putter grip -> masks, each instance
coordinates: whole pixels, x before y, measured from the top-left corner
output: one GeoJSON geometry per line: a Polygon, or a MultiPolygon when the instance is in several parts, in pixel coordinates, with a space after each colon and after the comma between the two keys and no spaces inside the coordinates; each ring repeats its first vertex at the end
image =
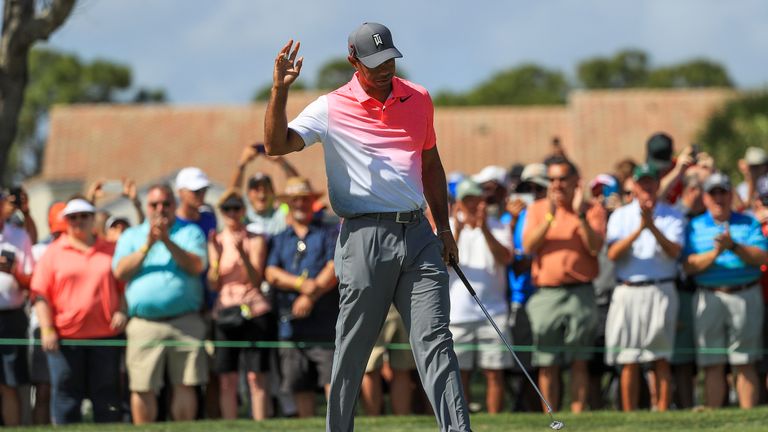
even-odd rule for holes
{"type": "Polygon", "coordinates": [[[471,296],[475,297],[476,293],[463,273],[459,267],[455,260],[451,259],[450,264],[465,286],[469,292],[471,296]]]}

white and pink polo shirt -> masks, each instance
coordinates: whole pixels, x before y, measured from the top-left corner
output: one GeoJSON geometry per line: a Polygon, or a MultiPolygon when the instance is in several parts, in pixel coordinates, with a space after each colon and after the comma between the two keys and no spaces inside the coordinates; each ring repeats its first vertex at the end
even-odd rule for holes
{"type": "Polygon", "coordinates": [[[307,146],[319,141],[323,143],[330,201],[335,212],[341,217],[350,217],[366,213],[408,211],[425,208],[422,181],[422,151],[435,147],[436,139],[433,124],[434,108],[428,92],[422,87],[397,77],[393,79],[391,94],[384,104],[369,96],[361,87],[356,73],[351,81],[340,88],[315,100],[295,119],[287,126],[300,135],[307,146]]]}

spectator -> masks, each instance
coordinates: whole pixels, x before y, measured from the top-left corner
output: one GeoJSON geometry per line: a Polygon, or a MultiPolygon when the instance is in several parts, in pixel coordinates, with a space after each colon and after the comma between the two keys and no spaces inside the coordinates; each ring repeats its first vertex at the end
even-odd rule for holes
{"type": "Polygon", "coordinates": [[[682,188],[681,180],[687,169],[696,164],[696,151],[694,146],[688,146],[684,148],[677,158],[673,158],[673,141],[671,137],[664,133],[656,133],[649,138],[647,142],[647,156],[646,163],[655,167],[659,172],[661,178],[659,192],[659,197],[669,203],[674,204],[679,198],[682,188]]]}
{"type": "Polygon", "coordinates": [[[593,288],[591,282],[598,274],[597,255],[602,246],[605,230],[605,210],[598,206],[590,206],[583,198],[583,193],[578,185],[579,175],[575,166],[564,157],[551,157],[547,166],[547,173],[549,182],[548,199],[535,202],[529,209],[524,234],[524,250],[533,256],[532,270],[533,282],[539,288],[526,305],[537,349],[533,357],[533,365],[539,367],[539,384],[546,399],[555,403],[560,399],[560,367],[570,365],[572,394],[571,410],[577,414],[585,409],[588,392],[587,361],[592,354],[578,349],[590,345],[594,339],[596,307],[593,288]],[[559,347],[566,347],[566,352],[560,352],[559,347]]]}
{"type": "Polygon", "coordinates": [[[754,218],[731,210],[732,190],[729,178],[725,174],[717,173],[709,177],[703,185],[705,193],[703,199],[707,212],[693,219],[688,227],[685,252],[685,271],[693,276],[698,288],[694,299],[697,364],[704,368],[706,404],[711,407],[721,407],[725,401],[726,389],[724,376],[726,363],[730,364],[736,377],[736,390],[741,408],[752,408],[757,400],[759,383],[754,363],[760,359],[761,341],[761,326],[755,323],[762,323],[764,311],[759,282],[760,268],[768,259],[768,241],[762,234],[760,224],[754,218]],[[722,349],[726,347],[728,352],[710,353],[704,351],[710,349],[722,349]]]}
{"type": "Polygon", "coordinates": [[[614,175],[617,180],[619,185],[623,184],[626,179],[631,178],[635,167],[638,165],[632,158],[626,158],[619,161],[615,166],[615,175],[614,175]]]}
{"type": "Polygon", "coordinates": [[[113,346],[61,345],[59,340],[72,339],[112,339],[122,333],[127,322],[123,286],[113,275],[111,267],[114,245],[96,237],[93,228],[95,208],[87,200],[77,198],[69,201],[61,213],[68,223],[67,232],[49,246],[36,267],[31,287],[35,302],[35,308],[40,324],[43,349],[47,354],[52,386],[52,416],[54,424],[59,425],[82,422],[81,405],[84,398],[90,399],[93,405],[94,421],[98,423],[117,422],[122,419],[119,378],[121,349],[113,346]]]}
{"type": "Polygon", "coordinates": [[[313,220],[313,203],[320,195],[312,191],[309,181],[300,177],[288,178],[284,194],[280,198],[289,204],[290,210],[290,224],[284,231],[273,238],[267,264],[266,275],[268,282],[277,289],[276,302],[279,319],[279,339],[283,341],[304,342],[310,343],[310,347],[280,348],[279,353],[283,382],[283,390],[293,392],[300,418],[311,416],[315,413],[315,389],[323,386],[327,398],[330,385],[332,363],[334,350],[327,345],[333,344],[339,299],[333,261],[335,245],[338,234],[337,229],[313,220]]]}
{"type": "Polygon", "coordinates": [[[116,243],[124,231],[131,227],[131,225],[128,219],[124,217],[118,216],[112,216],[106,221],[105,226],[106,230],[105,239],[109,242],[116,243]]]}
{"type": "MultiPolygon", "coordinates": [[[[758,197],[754,202],[754,215],[759,222],[764,236],[768,237],[768,175],[763,175],[756,182],[756,192],[758,197]]],[[[764,405],[768,400],[768,381],[765,379],[768,374],[768,353],[764,351],[758,370],[760,383],[766,383],[766,385],[761,385],[759,403],[764,405]]],[[[768,263],[764,263],[761,267],[761,284],[763,295],[764,307],[768,307],[768,263]]],[[[764,313],[763,324],[763,340],[762,338],[763,347],[768,347],[768,314],[764,313]]]]}
{"type": "MultiPolygon", "coordinates": [[[[98,200],[102,199],[108,192],[113,194],[120,193],[123,198],[130,200],[135,210],[139,225],[144,222],[145,217],[138,194],[137,186],[134,180],[126,177],[119,181],[115,180],[97,180],[88,187],[85,198],[95,206],[98,200]]],[[[95,228],[97,235],[101,238],[106,238],[109,233],[109,225],[110,218],[120,216],[114,216],[105,210],[97,210],[95,217],[95,228]]],[[[108,240],[116,242],[116,238],[108,240]]],[[[110,234],[114,237],[115,233],[110,234]]],[[[127,218],[123,218],[127,222],[127,218]]]]}
{"type": "MultiPolygon", "coordinates": [[[[271,177],[261,172],[257,172],[247,181],[247,196],[254,211],[247,214],[250,221],[247,229],[254,234],[272,236],[282,232],[286,226],[286,211],[275,205],[275,194],[271,177]]],[[[242,152],[237,167],[230,183],[230,187],[237,188],[242,188],[245,168],[261,155],[265,160],[277,163],[281,167],[288,178],[300,176],[298,172],[293,165],[281,156],[265,156],[264,144],[259,143],[247,145],[242,152]]]]}
{"type": "Polygon", "coordinates": [[[29,202],[29,198],[28,194],[22,186],[17,186],[10,189],[9,193],[5,202],[4,219],[15,223],[26,231],[32,244],[36,243],[38,238],[37,227],[30,213],[29,202]]]}
{"type": "Polygon", "coordinates": [[[361,387],[361,399],[366,415],[374,416],[381,415],[383,408],[383,396],[382,383],[385,358],[390,371],[389,376],[390,399],[393,415],[409,415],[412,409],[413,389],[412,371],[417,368],[412,353],[409,349],[398,348],[388,349],[386,345],[393,344],[405,345],[409,343],[407,330],[396,308],[391,305],[378,339],[375,344],[367,364],[361,387]]]}
{"type": "MultiPolygon", "coordinates": [[[[43,350],[41,345],[32,343],[29,347],[29,370],[30,380],[35,389],[34,394],[34,403],[32,415],[32,422],[37,425],[50,424],[50,377],[47,356],[43,350]]],[[[66,220],[61,213],[66,206],[66,202],[55,202],[49,207],[48,222],[50,237],[32,247],[32,254],[34,262],[39,262],[45,252],[51,244],[67,231],[68,225],[66,220]]],[[[41,339],[41,332],[34,306],[30,309],[29,327],[30,339],[35,340],[41,339]]]]}
{"type": "Polygon", "coordinates": [[[206,238],[198,226],[182,222],[175,217],[176,205],[172,189],[166,185],[154,185],[149,188],[147,198],[147,221],[124,232],[117,244],[113,265],[117,278],[128,282],[126,293],[130,321],[126,329],[127,343],[126,361],[130,380],[131,393],[131,408],[135,425],[154,421],[157,414],[156,394],[163,384],[163,375],[166,368],[173,388],[172,413],[174,420],[194,420],[197,406],[194,386],[205,384],[207,376],[207,360],[201,347],[205,332],[205,325],[199,313],[202,305],[202,288],[199,276],[207,265],[206,238]]]}
{"type": "MultiPolygon", "coordinates": [[[[22,339],[27,337],[28,321],[24,308],[34,263],[32,258],[30,238],[25,230],[7,222],[4,217],[0,219],[0,338],[22,339]]],[[[0,370],[0,395],[2,407],[2,417],[4,426],[18,426],[20,422],[20,397],[18,391],[19,387],[29,382],[26,352],[26,347],[18,345],[1,345],[0,350],[0,360],[3,366],[0,370]]],[[[0,208],[4,208],[7,201],[7,195],[0,191],[0,208]]]]}
{"type": "MultiPolygon", "coordinates": [[[[272,341],[276,339],[276,321],[268,301],[260,289],[265,267],[267,247],[265,237],[248,234],[243,223],[245,212],[245,205],[240,190],[230,189],[223,194],[218,205],[224,220],[223,232],[209,235],[208,247],[211,266],[208,275],[210,287],[219,293],[213,311],[215,327],[215,337],[217,341],[272,341]]],[[[251,403],[251,413],[254,420],[264,420],[268,413],[268,398],[265,372],[269,370],[270,350],[263,348],[218,347],[215,354],[215,372],[219,374],[220,384],[220,407],[223,419],[233,419],[237,418],[237,394],[240,363],[245,368],[251,403]]]]}
{"type": "Polygon", "coordinates": [[[677,276],[677,260],[682,248],[684,229],[682,214],[662,202],[656,202],[659,183],[658,172],[654,166],[645,164],[636,167],[633,175],[635,182],[635,200],[630,204],[616,210],[609,219],[607,232],[608,258],[616,263],[616,275],[619,285],[614,289],[607,318],[605,343],[606,347],[606,363],[621,365],[621,403],[624,411],[636,410],[638,405],[640,378],[640,364],[652,362],[657,382],[655,386],[658,395],[656,408],[660,411],[665,411],[670,407],[671,377],[669,362],[674,344],[675,327],[678,309],[678,299],[675,287],[677,276]]]}
{"type": "MultiPolygon", "coordinates": [[[[483,198],[484,192],[474,180],[465,180],[457,186],[457,202],[452,223],[454,235],[459,249],[459,260],[480,300],[485,306],[500,329],[506,333],[505,337],[509,340],[505,269],[512,261],[511,238],[507,227],[495,218],[487,215],[487,205],[483,198]]],[[[468,349],[457,346],[456,350],[466,400],[470,403],[470,376],[475,367],[481,368],[486,379],[486,406],[489,413],[494,414],[501,412],[504,404],[504,370],[512,366],[512,357],[506,350],[490,349],[468,349]]],[[[470,295],[457,275],[450,270],[450,330],[454,337],[454,344],[482,345],[487,344],[498,345],[498,336],[490,323],[470,295]]]]}
{"type": "MultiPolygon", "coordinates": [[[[595,336],[592,346],[597,347],[605,347],[605,340],[607,316],[613,291],[616,285],[615,267],[613,262],[607,257],[608,245],[604,244],[598,256],[599,273],[593,281],[597,311],[597,322],[595,336]]],[[[613,367],[606,364],[604,352],[593,352],[588,365],[590,379],[588,400],[590,407],[594,410],[605,408],[606,403],[604,395],[610,388],[611,381],[609,380],[606,385],[605,375],[614,371],[613,367]]],[[[619,183],[614,177],[608,174],[600,174],[590,182],[591,195],[599,206],[603,206],[608,217],[617,208],[623,204],[619,190],[619,183]]],[[[631,181],[631,172],[629,178],[625,182],[631,181]]]]}
{"type": "MultiPolygon", "coordinates": [[[[694,404],[695,378],[696,373],[694,331],[693,302],[696,286],[695,281],[684,272],[682,264],[685,258],[681,256],[678,264],[679,270],[679,279],[677,285],[679,304],[675,338],[675,344],[672,357],[670,361],[674,381],[673,392],[673,401],[677,408],[681,409],[692,408],[694,404]]],[[[703,194],[701,165],[697,164],[696,169],[691,169],[684,175],[682,195],[674,207],[684,216],[684,226],[688,226],[690,220],[706,211],[702,199],[703,194]]]]}
{"type": "Polygon", "coordinates": [[[482,172],[472,176],[472,180],[478,184],[483,192],[483,199],[487,205],[487,213],[497,219],[501,217],[504,207],[506,196],[507,172],[505,169],[499,166],[487,166],[480,171],[482,172]]]}
{"type": "Polygon", "coordinates": [[[176,218],[183,223],[192,223],[198,226],[206,235],[212,231],[216,232],[217,222],[215,213],[211,211],[207,211],[205,207],[205,196],[211,184],[207,176],[203,171],[196,167],[186,167],[179,171],[176,178],[175,183],[179,198],[179,204],[176,214],[176,218]]]}
{"type": "MultiPolygon", "coordinates": [[[[510,312],[509,325],[511,329],[512,339],[517,346],[529,346],[533,344],[533,336],[531,331],[530,322],[525,306],[530,297],[536,289],[531,280],[531,256],[524,252],[523,243],[523,234],[528,208],[533,202],[546,198],[549,184],[546,173],[547,169],[545,165],[540,163],[526,165],[521,175],[521,182],[518,186],[515,195],[511,195],[506,205],[509,216],[510,233],[513,241],[514,251],[513,263],[508,269],[508,277],[510,292],[510,312]]],[[[539,411],[539,399],[532,386],[528,384],[519,365],[514,362],[512,371],[515,376],[513,385],[517,390],[517,399],[513,404],[514,410],[533,411],[539,411]]],[[[526,369],[530,371],[532,353],[528,351],[521,351],[516,354],[526,369]]]]}
{"type": "Polygon", "coordinates": [[[756,181],[761,177],[768,173],[768,152],[762,148],[758,147],[748,147],[746,151],[744,159],[738,160],[738,167],[745,180],[736,187],[736,191],[739,198],[745,205],[746,207],[750,207],[756,195],[756,181]]]}

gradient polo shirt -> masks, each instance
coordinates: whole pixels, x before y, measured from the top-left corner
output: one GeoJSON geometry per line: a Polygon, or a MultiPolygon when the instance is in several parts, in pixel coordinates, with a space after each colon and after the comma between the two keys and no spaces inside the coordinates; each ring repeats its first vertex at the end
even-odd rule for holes
{"type": "MultiPolygon", "coordinates": [[[[734,252],[726,250],[719,255],[711,266],[701,273],[694,275],[694,279],[697,285],[703,287],[713,287],[745,284],[755,282],[760,278],[761,272],[759,267],[746,265],[734,252]]],[[[724,225],[715,222],[709,211],[691,220],[686,233],[686,244],[683,256],[704,253],[714,249],[714,238],[725,230],[724,225]]],[[[768,240],[763,236],[759,222],[753,218],[742,213],[732,212],[729,222],[729,229],[733,241],[744,246],[753,246],[768,251],[768,240]]]]}
{"type": "Polygon", "coordinates": [[[422,152],[435,146],[436,140],[433,122],[434,110],[431,98],[425,88],[396,77],[392,79],[392,93],[383,104],[366,93],[361,86],[356,73],[350,82],[338,89],[315,100],[295,119],[287,126],[300,135],[307,147],[318,141],[323,143],[330,202],[337,215],[349,217],[365,213],[403,211],[425,208],[422,180],[422,152]]]}

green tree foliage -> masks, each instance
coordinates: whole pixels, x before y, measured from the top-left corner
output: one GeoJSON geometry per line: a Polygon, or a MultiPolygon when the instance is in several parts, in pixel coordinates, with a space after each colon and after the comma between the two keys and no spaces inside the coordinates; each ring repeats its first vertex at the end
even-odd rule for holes
{"type": "Polygon", "coordinates": [[[634,49],[622,50],[611,58],[594,58],[583,61],[577,67],[577,75],[581,83],[588,89],[627,88],[640,87],[645,83],[648,73],[648,55],[642,51],[634,49]]]}
{"type": "Polygon", "coordinates": [[[331,59],[322,65],[317,74],[316,83],[315,87],[320,90],[334,90],[350,81],[355,71],[354,67],[349,62],[346,57],[341,57],[339,58],[331,59]]]}
{"type": "MultiPolygon", "coordinates": [[[[272,86],[271,82],[258,88],[254,93],[253,97],[251,98],[252,102],[268,102],[270,97],[272,86]]],[[[291,90],[298,91],[306,90],[308,88],[304,82],[300,80],[298,80],[291,85],[291,90]]]]}
{"type": "MultiPolygon", "coordinates": [[[[45,138],[40,126],[45,123],[50,107],[57,104],[137,102],[144,103],[165,101],[165,91],[157,89],[138,89],[133,96],[125,94],[131,88],[132,75],[129,67],[106,60],[83,61],[74,55],[47,49],[32,49],[29,59],[29,82],[25,91],[24,101],[18,122],[18,128],[13,153],[24,155],[24,164],[15,168],[23,174],[29,175],[37,172],[45,138]]],[[[9,161],[18,163],[18,157],[9,161]]]]}
{"type": "Polygon", "coordinates": [[[689,88],[712,87],[732,87],[733,83],[725,67],[719,63],[706,59],[695,59],[674,65],[655,68],[650,67],[647,54],[640,50],[630,49],[621,51],[611,58],[599,57],[589,59],[582,62],[577,66],[577,75],[581,85],[588,89],[658,88],[689,88]]]}
{"type": "Polygon", "coordinates": [[[698,134],[698,139],[704,149],[712,155],[717,162],[717,166],[732,175],[738,176],[737,172],[738,160],[744,156],[747,147],[752,146],[765,148],[768,144],[768,88],[761,91],[749,93],[730,101],[710,118],[702,131],[698,134]]]}
{"type": "Polygon", "coordinates": [[[438,94],[435,99],[436,105],[513,105],[560,104],[564,103],[569,86],[567,81],[561,72],[547,69],[541,66],[533,64],[527,64],[509,69],[498,73],[465,94],[450,93],[446,92],[438,94]]]}
{"type": "Polygon", "coordinates": [[[648,87],[669,88],[690,88],[713,87],[732,87],[733,85],[725,67],[713,61],[705,59],[695,59],[690,61],[668,67],[662,67],[655,70],[650,73],[646,83],[648,87]]]}

